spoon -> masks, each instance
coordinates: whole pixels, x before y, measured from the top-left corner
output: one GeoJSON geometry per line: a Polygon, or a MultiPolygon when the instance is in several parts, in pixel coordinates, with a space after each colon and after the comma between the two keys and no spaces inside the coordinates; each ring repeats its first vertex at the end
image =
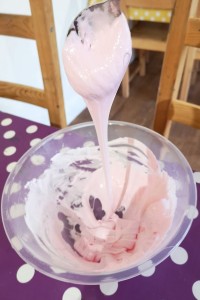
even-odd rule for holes
{"type": "Polygon", "coordinates": [[[91,27],[96,25],[99,21],[99,20],[103,15],[103,19],[108,18],[110,22],[121,14],[120,5],[120,0],[108,0],[104,2],[96,4],[85,9],[75,18],[68,32],[67,36],[73,31],[82,38],[82,42],[84,43],[84,39],[81,35],[80,23],[81,24],[86,18],[86,20],[91,27]],[[99,18],[96,18],[98,13],[99,14],[99,18]]]}
{"type": "Polygon", "coordinates": [[[130,31],[125,17],[120,10],[120,0],[110,0],[95,5],[83,10],[74,20],[68,32],[63,50],[63,62],[68,79],[75,91],[82,96],[88,108],[94,123],[97,134],[102,160],[102,164],[105,176],[104,185],[107,192],[107,196],[104,202],[104,207],[106,211],[113,211],[113,207],[114,203],[112,193],[112,176],[109,164],[109,152],[107,140],[108,120],[111,107],[120,84],[130,60],[132,51],[130,31]]]}

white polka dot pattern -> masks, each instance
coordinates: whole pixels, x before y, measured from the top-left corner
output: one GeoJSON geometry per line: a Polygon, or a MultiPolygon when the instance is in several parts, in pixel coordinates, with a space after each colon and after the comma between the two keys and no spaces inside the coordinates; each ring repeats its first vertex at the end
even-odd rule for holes
{"type": "Polygon", "coordinates": [[[9,163],[6,168],[7,172],[9,172],[9,173],[13,171],[17,163],[18,162],[11,162],[13,163],[9,163]]]}
{"type": "Polygon", "coordinates": [[[36,138],[32,140],[31,139],[30,146],[32,147],[37,145],[41,140],[40,138],[36,138]]]}
{"type": "Polygon", "coordinates": [[[26,132],[29,134],[35,133],[38,129],[39,128],[35,125],[31,125],[26,128],[26,132]]]}
{"type": "Polygon", "coordinates": [[[61,274],[66,273],[66,270],[62,270],[62,269],[56,267],[50,266],[51,270],[56,274],[61,274]]]}
{"type": "Polygon", "coordinates": [[[61,134],[57,135],[55,138],[54,136],[54,140],[59,140],[63,138],[64,136],[64,134],[61,134]]]}
{"type": "Polygon", "coordinates": [[[13,219],[15,219],[24,215],[25,215],[25,205],[23,204],[19,204],[19,203],[17,204],[13,204],[10,208],[10,217],[13,219]]]}
{"type": "Polygon", "coordinates": [[[4,187],[4,193],[7,194],[8,193],[9,185],[10,184],[6,184],[4,187]]]}
{"type": "Polygon", "coordinates": [[[193,174],[195,182],[198,183],[200,183],[200,172],[194,172],[193,174]]]}
{"type": "Polygon", "coordinates": [[[197,218],[199,214],[199,212],[195,206],[190,206],[187,212],[187,217],[192,220],[197,218]]]}
{"type": "Polygon", "coordinates": [[[21,242],[17,237],[13,237],[10,242],[11,242],[12,247],[16,250],[19,251],[23,248],[21,242]]]}
{"type": "Polygon", "coordinates": [[[16,147],[12,146],[8,147],[3,151],[5,152],[3,152],[5,156],[9,156],[13,155],[16,151],[16,147]]]}
{"type": "Polygon", "coordinates": [[[1,121],[1,123],[2,126],[7,126],[11,124],[12,123],[12,119],[11,118],[7,118],[1,121]]]}
{"type": "Polygon", "coordinates": [[[63,295],[62,300],[81,300],[82,298],[81,292],[78,288],[74,287],[70,287],[72,288],[69,288],[65,291],[63,295]]]}
{"type": "Polygon", "coordinates": [[[21,189],[21,184],[16,182],[14,184],[13,182],[11,189],[10,188],[10,193],[13,194],[19,192],[21,189]]]}
{"type": "Polygon", "coordinates": [[[156,269],[155,266],[153,266],[147,270],[140,273],[141,275],[145,277],[149,277],[153,275],[154,274],[156,269]]]}
{"type": "MultiPolygon", "coordinates": [[[[141,20],[157,22],[164,22],[169,23],[171,19],[171,14],[172,16],[171,10],[161,9],[147,9],[140,7],[129,6],[127,10],[128,19],[133,20],[141,20]]],[[[104,0],[89,0],[88,3],[89,6],[106,1],[104,0]]]]}
{"type": "Polygon", "coordinates": [[[16,277],[17,277],[17,281],[21,283],[26,283],[30,281],[33,277],[35,273],[35,271],[33,267],[28,264],[25,264],[23,265],[18,269],[16,277]]]}
{"type": "Polygon", "coordinates": [[[145,277],[148,277],[154,274],[155,272],[155,264],[154,266],[153,261],[150,260],[146,262],[138,267],[139,270],[141,275],[145,277]]]}
{"type": "Polygon", "coordinates": [[[110,296],[115,294],[118,288],[118,282],[104,282],[106,283],[101,283],[100,285],[100,289],[103,294],[107,296],[110,296]]]}
{"type": "Polygon", "coordinates": [[[42,165],[45,161],[45,157],[41,155],[33,155],[31,158],[31,162],[35,165],[37,166],[42,165]]]}
{"type": "Polygon", "coordinates": [[[183,248],[181,247],[177,247],[175,250],[174,249],[170,255],[171,258],[173,262],[179,265],[182,265],[186,263],[188,259],[188,255],[187,251],[183,248]]]}
{"type": "Polygon", "coordinates": [[[200,280],[199,280],[195,282],[194,283],[192,286],[192,292],[194,296],[197,300],[200,300],[200,280]]]}
{"type": "Polygon", "coordinates": [[[16,134],[16,132],[12,130],[5,132],[3,136],[5,139],[9,139],[13,138],[16,134]]]}
{"type": "MultiPolygon", "coordinates": [[[[11,117],[0,121],[1,125],[4,126],[1,136],[5,145],[2,149],[2,154],[4,154],[6,163],[4,169],[8,172],[7,175],[15,169],[17,161],[13,161],[18,158],[11,156],[15,153],[19,154],[18,148],[15,143],[15,139],[11,140],[13,138],[17,135],[17,130],[11,126],[7,128],[5,127],[15,123],[14,116],[12,121],[11,117]]],[[[28,283],[33,279],[35,272],[34,268],[28,264],[23,264],[17,271],[15,268],[14,274],[16,274],[16,282],[19,287],[19,283],[28,283]]],[[[188,257],[190,257],[190,252],[188,247],[188,253],[183,247],[179,247],[172,252],[170,256],[173,262],[178,265],[183,265],[188,262],[189,263],[188,257]]],[[[80,289],[72,287],[64,291],[60,296],[59,300],[79,300],[87,298],[87,293],[82,295],[80,289]]],[[[30,144],[31,148],[42,140],[39,138],[35,138],[31,134],[38,131],[38,127],[35,125],[27,126],[22,127],[24,131],[24,135],[29,136],[26,146],[30,144]]],[[[7,214],[17,222],[17,218],[24,217],[25,211],[24,205],[19,203],[12,206],[7,214]]],[[[117,293],[118,287],[117,281],[112,283],[102,283],[99,288],[105,296],[111,296],[117,293]]],[[[198,300],[200,300],[200,278],[193,278],[192,284],[189,285],[191,296],[198,300]]],[[[156,269],[152,261],[149,261],[140,268],[140,274],[145,277],[152,276],[156,269]]],[[[191,220],[195,219],[199,216],[199,212],[195,206],[189,206],[186,216],[191,220]]],[[[10,241],[13,248],[18,251],[22,251],[23,246],[20,240],[16,235],[10,241]]],[[[45,162],[45,157],[41,155],[34,155],[31,159],[32,163],[37,167],[45,162]]],[[[5,188],[5,192],[9,190],[11,194],[19,192],[21,189],[21,184],[15,181],[10,190],[8,184],[5,188]]],[[[194,172],[194,178],[195,182],[200,183],[200,172],[194,172]]],[[[85,147],[95,146],[93,141],[88,141],[84,143],[85,147]]],[[[56,274],[63,273],[65,272],[57,268],[52,268],[56,274]]],[[[55,139],[59,140],[63,138],[64,134],[59,134],[55,139]]],[[[144,14],[153,20],[153,18],[148,11],[144,14]]],[[[138,17],[144,18],[143,17],[137,13],[138,17]]],[[[159,16],[158,11],[155,16],[159,16]]],[[[162,22],[166,22],[165,17],[162,22]]],[[[181,267],[176,266],[177,270],[181,267]]],[[[85,287],[83,293],[87,292],[86,291],[85,287]]],[[[63,151],[67,151],[66,147],[63,151]]],[[[184,267],[181,268],[184,272],[184,267]]],[[[163,167],[161,161],[161,167],[163,167]]]]}

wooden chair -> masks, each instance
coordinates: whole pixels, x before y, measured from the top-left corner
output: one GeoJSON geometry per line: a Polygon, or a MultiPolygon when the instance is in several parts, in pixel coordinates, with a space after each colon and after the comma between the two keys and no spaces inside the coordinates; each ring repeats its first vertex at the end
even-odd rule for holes
{"type": "Polygon", "coordinates": [[[36,40],[44,87],[44,90],[22,85],[6,82],[0,82],[0,95],[1,97],[13,99],[25,102],[46,108],[48,111],[51,124],[58,127],[66,127],[66,122],[63,97],[58,59],[53,13],[51,0],[30,0],[31,16],[7,14],[0,14],[0,35],[14,36],[36,40]]]}
{"type": "Polygon", "coordinates": [[[197,47],[200,48],[200,18],[189,16],[190,9],[192,4],[192,0],[176,0],[176,3],[168,37],[167,46],[164,58],[157,99],[154,122],[153,129],[163,135],[168,136],[172,121],[182,123],[196,128],[200,128],[200,106],[178,99],[174,95],[174,87],[178,71],[178,66],[182,52],[185,46],[197,47]]]}
{"type": "MultiPolygon", "coordinates": [[[[187,54],[183,76],[182,83],[180,91],[180,99],[187,101],[189,90],[191,85],[195,83],[196,76],[199,68],[200,60],[200,49],[196,48],[189,48],[187,52],[187,54]]],[[[200,17],[200,1],[198,2],[197,0],[193,0],[193,5],[192,16],[200,17]]]]}
{"type": "MultiPolygon", "coordinates": [[[[139,66],[134,70],[132,75],[129,74],[129,68],[127,71],[122,82],[122,94],[125,98],[129,96],[129,83],[135,75],[139,72],[141,76],[145,75],[146,61],[145,51],[155,51],[164,52],[166,48],[166,44],[167,36],[169,28],[169,24],[165,23],[150,22],[138,21],[131,31],[132,39],[132,44],[133,48],[139,50],[139,66]]],[[[159,11],[164,10],[172,11],[174,6],[174,0],[122,0],[121,5],[122,9],[127,17],[130,18],[128,13],[131,7],[145,9],[149,10],[156,9],[159,11]]]]}

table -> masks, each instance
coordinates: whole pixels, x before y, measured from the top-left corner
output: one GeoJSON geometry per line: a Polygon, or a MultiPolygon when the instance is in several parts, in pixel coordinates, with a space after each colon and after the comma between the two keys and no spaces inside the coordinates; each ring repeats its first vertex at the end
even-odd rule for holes
{"type": "MultiPolygon", "coordinates": [[[[108,299],[117,300],[121,299],[132,300],[175,300],[179,299],[184,300],[200,299],[200,257],[199,253],[200,249],[200,216],[198,216],[198,210],[195,210],[193,223],[189,233],[181,245],[173,252],[171,256],[158,266],[150,269],[145,273],[135,278],[118,283],[102,284],[101,287],[97,286],[84,286],[65,283],[49,278],[36,271],[22,260],[11,247],[3,229],[2,220],[0,224],[0,300],[42,300],[46,299],[51,300],[76,300],[81,299],[80,295],[82,295],[82,300],[103,300],[108,299]]],[[[18,159],[32,146],[38,143],[41,139],[57,130],[56,128],[46,126],[0,112],[0,162],[1,166],[0,187],[0,194],[1,194],[7,177],[15,166],[18,159]]],[[[195,172],[194,177],[197,183],[198,198],[200,199],[200,172],[195,172]]],[[[200,209],[200,200],[198,202],[198,209],[200,209]]]]}
{"type": "MultiPolygon", "coordinates": [[[[140,21],[160,22],[165,23],[170,23],[171,18],[172,14],[171,10],[157,9],[152,9],[136,8],[130,7],[128,10],[128,18],[129,20],[140,21]]],[[[106,1],[104,0],[88,0],[88,4],[89,6],[106,1]]]]}

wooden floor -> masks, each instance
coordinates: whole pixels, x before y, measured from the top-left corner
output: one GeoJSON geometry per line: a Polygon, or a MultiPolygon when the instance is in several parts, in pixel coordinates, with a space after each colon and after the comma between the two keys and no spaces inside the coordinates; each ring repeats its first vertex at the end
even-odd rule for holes
{"type": "MultiPolygon", "coordinates": [[[[137,76],[131,83],[131,88],[130,97],[126,99],[122,97],[119,91],[113,104],[110,115],[110,120],[116,120],[129,122],[139,124],[151,128],[153,119],[155,104],[162,62],[163,54],[154,54],[156,53],[150,55],[150,61],[147,68],[147,75],[144,77],[137,76]]],[[[200,130],[195,129],[179,124],[173,124],[169,139],[178,147],[185,156],[194,170],[200,170],[200,130]]],[[[190,99],[195,103],[200,103],[200,74],[198,74],[197,83],[190,88],[190,99]]],[[[86,109],[70,124],[75,124],[90,121],[91,118],[87,109],[86,109]]]]}

